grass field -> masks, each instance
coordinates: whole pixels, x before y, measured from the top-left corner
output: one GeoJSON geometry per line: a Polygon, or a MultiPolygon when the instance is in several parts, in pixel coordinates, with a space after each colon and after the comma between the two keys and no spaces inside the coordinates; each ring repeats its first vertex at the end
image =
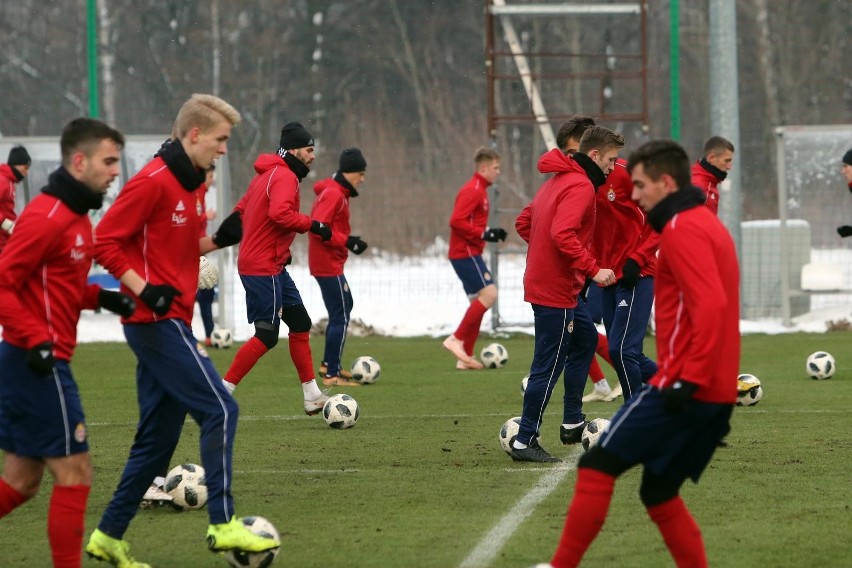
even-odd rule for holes
{"type": "MultiPolygon", "coordinates": [[[[542,445],[566,462],[548,466],[513,463],[498,446],[497,432],[504,420],[521,412],[520,379],[527,372],[533,346],[532,337],[517,336],[499,340],[510,350],[510,363],[503,369],[478,372],[455,372],[452,359],[434,338],[351,338],[347,344],[347,358],[369,353],[381,361],[383,375],[377,384],[344,390],[360,401],[362,416],[355,429],[331,430],[319,416],[306,417],[301,410],[301,391],[284,344],[265,357],[237,390],[241,413],[236,444],[233,488],[238,515],[258,514],[269,518],[282,533],[282,548],[275,566],[428,567],[525,567],[551,558],[574,484],[577,448],[558,444],[561,387],[557,387],[543,429],[542,445]]],[[[703,530],[710,566],[852,566],[852,411],[852,361],[849,333],[744,336],[742,370],[762,379],[765,395],[757,407],[736,409],[728,448],[720,449],[699,485],[687,485],[682,494],[703,530]],[[840,369],[831,381],[810,381],[803,372],[806,355],[821,348],[835,354],[840,369]]],[[[136,416],[133,356],[125,344],[81,344],[73,365],[86,409],[96,476],[89,503],[87,535],[93,530],[116,484],[134,434],[136,416]]],[[[585,565],[644,567],[673,566],[665,546],[638,500],[639,471],[626,473],[617,486],[608,521],[587,555],[585,565]]],[[[162,509],[139,512],[126,535],[136,557],[157,567],[223,567],[225,560],[205,551],[206,510],[183,513],[162,509]]],[[[51,489],[48,480],[39,496],[0,521],[0,566],[50,566],[44,521],[51,489]]],[[[198,427],[188,422],[173,463],[198,462],[198,427]]],[[[617,403],[587,404],[588,418],[612,415],[617,403]]],[[[234,354],[234,349],[210,353],[222,372],[234,354]]]]}

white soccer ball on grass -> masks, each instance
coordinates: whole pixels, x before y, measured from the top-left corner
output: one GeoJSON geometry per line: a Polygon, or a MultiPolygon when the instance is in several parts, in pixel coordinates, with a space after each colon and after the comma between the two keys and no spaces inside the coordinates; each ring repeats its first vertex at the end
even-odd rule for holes
{"type": "Polygon", "coordinates": [[[169,471],[164,481],[163,490],[173,498],[172,504],[176,508],[183,511],[198,509],[204,507],[207,502],[207,491],[205,471],[201,465],[187,463],[176,466],[169,471]]]}
{"type": "Polygon", "coordinates": [[[499,442],[501,447],[507,454],[511,453],[512,445],[518,434],[521,421],[521,417],[519,416],[508,419],[501,427],[499,433],[499,442]]]}
{"type": "Polygon", "coordinates": [[[588,451],[593,446],[598,443],[599,439],[609,426],[610,424],[610,420],[603,418],[595,418],[587,423],[581,435],[581,443],[584,449],[588,451]]]}
{"type": "Polygon", "coordinates": [[[232,346],[234,342],[233,334],[231,330],[227,328],[222,328],[216,327],[212,332],[210,337],[212,346],[221,349],[226,349],[232,346]]]}
{"type": "Polygon", "coordinates": [[[480,355],[481,361],[485,367],[493,369],[505,366],[508,360],[508,352],[504,346],[498,343],[492,343],[487,345],[481,350],[480,355]]]}
{"type": "Polygon", "coordinates": [[[352,427],[357,423],[360,413],[360,409],[356,400],[349,395],[345,394],[337,394],[329,398],[323,408],[322,414],[329,426],[335,429],[347,429],[352,427]]]}
{"type": "MultiPolygon", "coordinates": [[[[229,565],[234,568],[266,568],[272,565],[273,562],[278,554],[280,546],[260,552],[250,552],[239,550],[229,550],[225,552],[225,558],[229,565]]],[[[257,516],[248,516],[240,519],[244,527],[257,535],[269,538],[273,538],[280,543],[280,537],[279,533],[273,524],[263,517],[257,516]]]]}
{"type": "Polygon", "coordinates": [[[817,351],[808,356],[806,363],[806,372],[811,379],[818,380],[823,380],[831,378],[834,374],[836,369],[835,359],[830,353],[823,351],[817,351]]]}
{"type": "Polygon", "coordinates": [[[376,382],[380,378],[381,368],[376,359],[370,356],[359,356],[354,362],[351,368],[352,379],[363,384],[371,384],[376,382]]]}
{"type": "Polygon", "coordinates": [[[738,388],[736,406],[754,406],[762,399],[763,393],[761,382],[756,376],[749,374],[740,374],[737,379],[737,390],[738,388]]]}

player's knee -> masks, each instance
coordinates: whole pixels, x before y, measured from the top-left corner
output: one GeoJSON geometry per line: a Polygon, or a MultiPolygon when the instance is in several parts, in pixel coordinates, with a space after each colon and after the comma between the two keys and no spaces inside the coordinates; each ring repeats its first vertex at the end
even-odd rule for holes
{"type": "Polygon", "coordinates": [[[265,323],[259,323],[255,322],[255,337],[268,349],[272,349],[277,345],[279,338],[279,330],[278,326],[265,323]]]}
{"type": "Polygon", "coordinates": [[[490,308],[493,305],[497,298],[497,288],[495,284],[490,284],[479,291],[477,298],[483,305],[490,308]]]}
{"type": "Polygon", "coordinates": [[[680,483],[658,476],[652,475],[646,472],[642,480],[639,491],[640,498],[643,504],[646,508],[661,504],[677,496],[680,488],[680,483]]]}
{"type": "Polygon", "coordinates": [[[285,306],[282,310],[282,319],[288,327],[291,333],[301,333],[310,331],[312,323],[305,307],[303,304],[292,306],[285,306]]]}
{"type": "Polygon", "coordinates": [[[631,466],[610,452],[596,445],[591,447],[588,451],[581,456],[578,462],[578,468],[590,468],[617,477],[626,471],[631,466]]]}

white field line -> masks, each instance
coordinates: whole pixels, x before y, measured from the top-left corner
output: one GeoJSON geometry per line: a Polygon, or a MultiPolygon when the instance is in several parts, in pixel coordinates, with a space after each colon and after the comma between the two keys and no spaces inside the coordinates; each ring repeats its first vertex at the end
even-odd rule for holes
{"type": "MultiPolygon", "coordinates": [[[[479,542],[460,565],[460,568],[480,568],[489,566],[499,553],[505,544],[521,524],[535,509],[560,483],[567,475],[576,468],[576,462],[580,452],[579,448],[569,454],[562,465],[554,466],[542,476],[529,492],[524,495],[497,523],[479,542]]],[[[519,469],[515,470],[526,472],[534,469],[519,469]]],[[[544,468],[534,468],[539,470],[544,468]]]]}

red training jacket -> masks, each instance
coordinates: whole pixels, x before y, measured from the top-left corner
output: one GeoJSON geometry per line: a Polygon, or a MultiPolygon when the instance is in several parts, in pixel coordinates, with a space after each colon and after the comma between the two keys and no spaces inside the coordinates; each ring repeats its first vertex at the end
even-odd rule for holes
{"type": "MultiPolygon", "coordinates": [[[[6,218],[14,222],[17,218],[15,210],[16,186],[17,179],[12,167],[7,164],[2,164],[0,167],[0,223],[6,218]]],[[[2,251],[10,235],[6,231],[0,230],[0,251],[2,251]]]]}
{"type": "Polygon", "coordinates": [[[168,284],[178,289],[182,295],[175,298],[168,312],[163,316],[156,315],[150,308],[122,284],[122,291],[136,301],[136,312],[128,318],[122,318],[122,323],[150,323],[167,319],[179,319],[191,325],[197,285],[200,249],[199,239],[204,236],[206,209],[204,198],[206,187],[203,183],[193,191],[187,190],[169,170],[162,158],[156,157],[128,181],[95,229],[95,260],[117,279],[132,268],[150,284],[168,284]]]}
{"type": "Polygon", "coordinates": [[[474,173],[473,177],[458,191],[449,223],[451,230],[450,234],[448,258],[452,260],[481,255],[485,246],[482,236],[487,226],[488,220],[489,205],[487,191],[489,182],[478,173],[474,173]]]}
{"type": "Polygon", "coordinates": [[[663,228],[655,282],[656,339],[659,369],[649,382],[661,389],[675,380],[681,379],[700,385],[694,399],[715,403],[732,403],[736,402],[740,355],[739,310],[739,268],[732,238],[717,217],[705,207],[695,207],[676,214],[663,228]]]}
{"type": "Polygon", "coordinates": [[[691,174],[691,182],[705,193],[707,197],[706,205],[714,214],[718,215],[719,200],[720,194],[718,188],[719,180],[715,175],[701,166],[700,162],[695,162],[692,167],[691,174]]]}
{"type": "Polygon", "coordinates": [[[317,196],[312,206],[311,219],[323,222],[332,229],[332,237],[328,242],[323,242],[320,236],[315,234],[309,234],[309,269],[312,276],[326,277],[342,275],[349,251],[346,246],[347,239],[351,233],[350,220],[350,190],[337,182],[332,177],[318,182],[313,186],[317,196]]]}
{"type": "Polygon", "coordinates": [[[291,257],[290,247],[297,233],[306,233],[311,227],[311,218],[300,212],[299,178],[289,168],[284,160],[276,154],[260,154],[254,165],[257,174],[252,180],[245,194],[234,209],[242,215],[243,236],[238,257],[238,271],[241,275],[278,275],[291,257]]]}
{"type": "Polygon", "coordinates": [[[543,184],[534,198],[523,210],[516,221],[516,231],[529,244],[524,278],[525,302],[559,308],[574,308],[577,304],[577,296],[584,286],[587,277],[592,278],[600,269],[590,250],[595,222],[595,188],[582,167],[571,156],[566,156],[558,149],[553,149],[539,159],[538,168],[541,173],[556,173],[543,184]]]}
{"type": "Polygon", "coordinates": [[[87,276],[91,267],[93,247],[91,222],[87,214],[77,214],[55,196],[40,193],[25,208],[0,259],[0,324],[3,328],[3,339],[16,347],[27,349],[46,341],[54,342],[54,358],[70,361],[76,345],[77,325],[81,309],[97,309],[99,285],[87,285],[87,276]]]}
{"type": "Polygon", "coordinates": [[[659,236],[646,221],[645,213],[631,197],[633,186],[631,177],[627,170],[625,160],[618,159],[611,173],[607,176],[606,183],[598,189],[596,196],[596,219],[592,249],[600,266],[612,269],[619,280],[622,276],[621,271],[626,260],[630,257],[639,264],[642,276],[655,276],[656,254],[659,243],[659,236]]]}

